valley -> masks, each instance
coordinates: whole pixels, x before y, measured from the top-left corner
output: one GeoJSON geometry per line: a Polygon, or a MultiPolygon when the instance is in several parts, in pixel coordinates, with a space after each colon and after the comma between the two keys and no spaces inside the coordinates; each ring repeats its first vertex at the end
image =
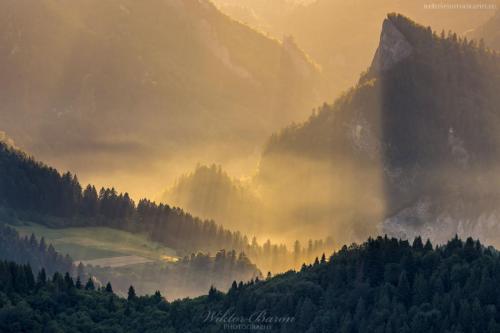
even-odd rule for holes
{"type": "Polygon", "coordinates": [[[28,1],[0,0],[0,333],[241,332],[380,333],[500,333],[500,252],[500,57],[498,38],[500,11],[495,0],[483,7],[474,4],[452,8],[447,0],[437,8],[422,1],[254,0],[148,0],[28,1]]]}

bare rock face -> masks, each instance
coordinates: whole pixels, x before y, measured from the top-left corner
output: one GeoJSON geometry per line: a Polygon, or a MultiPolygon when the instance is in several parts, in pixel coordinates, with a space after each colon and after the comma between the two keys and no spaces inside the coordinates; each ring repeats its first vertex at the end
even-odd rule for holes
{"type": "Polygon", "coordinates": [[[413,48],[403,35],[389,19],[385,19],[382,30],[379,45],[372,62],[372,69],[378,72],[386,71],[399,62],[412,54],[413,48]]]}
{"type": "Polygon", "coordinates": [[[476,203],[466,201],[460,198],[454,202],[442,206],[430,197],[422,197],[411,205],[400,211],[396,214],[384,220],[379,229],[379,233],[384,234],[403,239],[413,239],[417,236],[421,236],[424,239],[431,239],[434,243],[443,244],[448,240],[455,235],[464,238],[468,236],[479,239],[484,243],[497,246],[500,244],[498,236],[500,233],[500,209],[491,209],[481,210],[475,209],[476,203]]]}

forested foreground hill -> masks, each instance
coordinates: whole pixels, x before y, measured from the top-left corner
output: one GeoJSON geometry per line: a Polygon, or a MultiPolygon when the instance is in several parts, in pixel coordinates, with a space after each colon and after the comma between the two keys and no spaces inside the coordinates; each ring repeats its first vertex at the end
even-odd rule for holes
{"type": "Polygon", "coordinates": [[[156,240],[175,248],[189,251],[208,250],[215,251],[222,248],[233,249],[241,249],[246,242],[239,232],[231,232],[217,225],[212,221],[203,221],[177,208],[162,204],[158,205],[146,199],[140,200],[137,206],[127,193],[118,193],[112,188],[103,188],[98,192],[91,184],[83,190],[76,176],[69,173],[61,174],[56,170],[29,157],[21,151],[0,141],[0,217],[6,222],[24,219],[34,221],[52,227],[87,226],[105,226],[122,229],[147,231],[156,240]]]}
{"type": "Polygon", "coordinates": [[[500,328],[500,293],[496,287],[500,282],[500,258],[496,250],[485,247],[470,238],[465,241],[455,238],[443,246],[436,247],[417,238],[411,243],[391,238],[379,237],[358,245],[345,246],[327,260],[323,260],[302,268],[299,272],[292,271],[263,281],[258,280],[244,284],[235,282],[226,294],[211,288],[207,296],[168,303],[164,301],[159,293],[146,297],[137,297],[132,287],[126,300],[113,294],[111,285],[98,290],[90,283],[85,285],[59,273],[46,280],[42,275],[36,280],[30,268],[2,262],[0,266],[0,331],[8,332],[220,332],[226,329],[239,329],[243,331],[257,327],[272,332],[476,332],[498,332],[500,328]]]}
{"type": "MultiPolygon", "coordinates": [[[[156,261],[137,265],[133,264],[115,268],[93,263],[74,261],[68,254],[63,254],[50,243],[43,238],[38,239],[33,233],[29,236],[20,236],[16,230],[6,225],[0,219],[0,260],[9,261],[23,265],[28,265],[35,272],[43,270],[45,275],[50,276],[57,272],[67,272],[70,276],[79,278],[86,281],[90,278],[98,285],[105,285],[108,281],[112,283],[116,294],[125,295],[130,285],[134,285],[138,295],[150,294],[159,291],[167,298],[171,300],[202,295],[212,286],[222,289],[227,289],[234,280],[248,281],[262,276],[261,272],[248,258],[245,254],[221,250],[213,256],[199,252],[175,262],[156,261]]],[[[23,276],[21,280],[27,280],[23,276]]]]}

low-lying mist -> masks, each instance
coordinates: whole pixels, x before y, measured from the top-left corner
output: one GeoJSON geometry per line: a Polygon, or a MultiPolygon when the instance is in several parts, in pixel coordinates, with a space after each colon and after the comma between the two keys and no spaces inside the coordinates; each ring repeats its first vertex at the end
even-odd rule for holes
{"type": "Polygon", "coordinates": [[[383,192],[380,173],[374,166],[360,167],[346,161],[320,161],[293,155],[281,155],[265,159],[265,162],[253,177],[246,177],[243,181],[231,177],[218,166],[197,166],[194,171],[181,177],[162,196],[162,201],[181,207],[194,214],[207,219],[213,219],[229,228],[257,238],[260,243],[270,239],[274,242],[284,243],[291,247],[295,239],[305,243],[309,239],[320,239],[331,235],[338,243],[359,241],[376,232],[376,221],[380,221],[384,211],[383,192]]]}
{"type": "MultiPolygon", "coordinates": [[[[302,124],[289,126],[270,138],[265,147],[256,172],[247,185],[259,200],[257,222],[253,222],[254,214],[232,212],[230,217],[219,212],[203,212],[207,216],[218,214],[221,221],[246,232],[253,232],[251,225],[261,225],[260,235],[282,240],[289,244],[295,239],[320,238],[327,235],[342,243],[359,241],[378,233],[387,233],[410,238],[420,233],[440,243],[456,234],[465,237],[471,235],[496,244],[500,238],[500,233],[496,230],[498,194],[497,162],[500,155],[498,108],[499,68],[498,53],[451,33],[437,33],[400,15],[390,14],[383,24],[379,47],[368,70],[363,73],[357,85],[341,96],[331,105],[324,105],[302,124]]],[[[215,181],[197,198],[179,198],[178,204],[196,209],[193,203],[211,202],[211,193],[220,193],[215,181]]]]}

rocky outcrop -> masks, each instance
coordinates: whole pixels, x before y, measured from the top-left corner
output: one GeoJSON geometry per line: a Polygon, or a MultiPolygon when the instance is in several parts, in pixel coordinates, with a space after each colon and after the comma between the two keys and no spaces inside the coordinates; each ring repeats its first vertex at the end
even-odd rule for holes
{"type": "Polygon", "coordinates": [[[482,240],[486,244],[498,246],[500,243],[498,236],[500,233],[500,210],[495,208],[483,209],[481,210],[477,209],[478,203],[458,199],[454,202],[441,206],[439,202],[436,198],[428,197],[424,197],[392,216],[384,220],[380,227],[379,233],[385,234],[404,239],[412,239],[419,235],[424,239],[431,239],[434,243],[442,244],[455,235],[462,237],[467,237],[471,236],[482,240]]]}
{"type": "Polygon", "coordinates": [[[372,69],[378,72],[387,70],[391,68],[396,64],[407,57],[412,53],[413,49],[410,43],[406,39],[405,37],[389,19],[385,19],[382,30],[379,45],[372,62],[372,69]]]}

